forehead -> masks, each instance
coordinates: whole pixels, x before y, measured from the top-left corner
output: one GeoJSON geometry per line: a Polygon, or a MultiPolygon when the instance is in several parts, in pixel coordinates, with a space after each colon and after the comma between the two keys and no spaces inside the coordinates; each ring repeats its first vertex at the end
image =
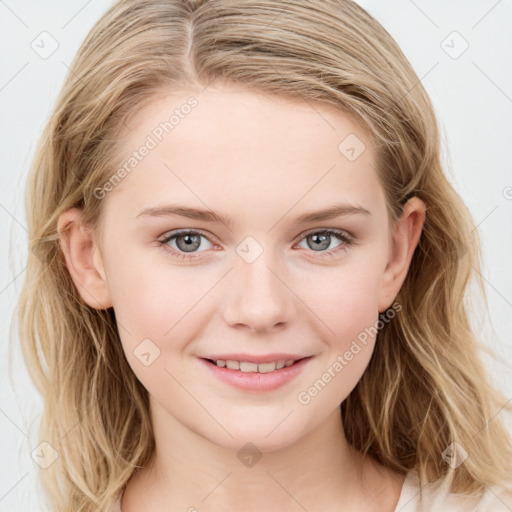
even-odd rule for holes
{"type": "Polygon", "coordinates": [[[211,145],[229,145],[235,142],[240,142],[246,151],[255,146],[261,150],[261,142],[267,142],[266,147],[270,149],[290,144],[298,151],[297,144],[305,139],[315,143],[337,148],[337,143],[351,133],[371,146],[368,134],[354,118],[324,102],[315,102],[257,92],[239,86],[232,85],[220,87],[211,86],[203,90],[160,90],[149,103],[139,110],[135,110],[129,122],[130,130],[125,130],[120,133],[120,139],[130,147],[136,146],[141,136],[149,135],[157,141],[172,145],[174,140],[177,145],[181,135],[187,138],[194,133],[197,137],[206,136],[211,143],[207,145],[205,140],[199,141],[207,148],[211,145]]]}
{"type": "Polygon", "coordinates": [[[375,152],[368,134],[347,115],[325,104],[296,100],[263,94],[236,87],[211,87],[204,90],[176,90],[160,94],[127,122],[131,130],[121,132],[120,139],[125,155],[125,163],[132,161],[126,168],[125,176],[110,194],[114,200],[116,194],[132,205],[145,206],[150,196],[154,203],[185,196],[199,206],[199,201],[228,202],[231,207],[242,207],[263,202],[280,205],[281,209],[301,201],[313,206],[324,206],[328,200],[354,199],[358,202],[375,202],[382,196],[375,169],[375,152]]]}

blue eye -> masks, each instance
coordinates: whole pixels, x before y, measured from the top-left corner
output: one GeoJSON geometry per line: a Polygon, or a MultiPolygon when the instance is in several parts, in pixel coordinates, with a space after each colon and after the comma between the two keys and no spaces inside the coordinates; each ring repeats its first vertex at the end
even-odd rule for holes
{"type": "MultiPolygon", "coordinates": [[[[165,250],[181,260],[191,260],[201,257],[196,254],[201,252],[197,250],[203,246],[202,239],[206,240],[211,244],[206,234],[201,231],[192,229],[169,233],[164,239],[158,241],[158,244],[165,250]],[[170,241],[174,243],[176,247],[169,245],[170,241]]],[[[340,250],[345,249],[353,243],[353,237],[346,232],[328,229],[323,229],[305,233],[300,240],[305,240],[312,252],[318,253],[319,257],[332,257],[340,250]],[[334,237],[341,243],[333,248],[329,248],[334,237]]]]}

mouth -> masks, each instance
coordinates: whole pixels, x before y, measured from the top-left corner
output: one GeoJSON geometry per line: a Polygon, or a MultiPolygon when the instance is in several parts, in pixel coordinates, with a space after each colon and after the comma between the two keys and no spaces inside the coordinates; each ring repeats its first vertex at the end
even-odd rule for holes
{"type": "Polygon", "coordinates": [[[294,358],[286,359],[277,358],[276,360],[269,360],[270,356],[258,359],[267,359],[263,362],[248,361],[244,360],[250,358],[230,359],[222,359],[215,357],[199,358],[199,359],[212,376],[226,384],[244,391],[257,393],[273,391],[292,381],[302,373],[314,356],[310,356],[306,357],[298,356],[294,358]]]}
{"type": "Polygon", "coordinates": [[[268,373],[290,367],[299,362],[312,356],[295,359],[279,360],[263,363],[258,363],[246,361],[215,359],[204,358],[205,361],[220,368],[225,368],[230,370],[243,372],[246,373],[268,373]]]}

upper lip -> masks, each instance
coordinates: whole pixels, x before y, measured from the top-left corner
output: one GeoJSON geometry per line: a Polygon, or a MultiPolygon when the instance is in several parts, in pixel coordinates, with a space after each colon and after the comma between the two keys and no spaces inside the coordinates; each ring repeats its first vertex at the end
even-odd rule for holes
{"type": "Polygon", "coordinates": [[[276,353],[261,355],[254,355],[239,353],[232,353],[230,354],[218,354],[202,356],[203,359],[209,359],[214,361],[221,360],[227,361],[228,360],[243,362],[262,363],[268,363],[272,362],[293,360],[296,361],[310,356],[287,353],[276,353]]]}

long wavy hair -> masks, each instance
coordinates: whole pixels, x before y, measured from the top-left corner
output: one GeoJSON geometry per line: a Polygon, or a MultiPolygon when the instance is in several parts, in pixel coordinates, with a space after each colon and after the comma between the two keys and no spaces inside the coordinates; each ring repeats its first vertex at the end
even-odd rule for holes
{"type": "Polygon", "coordinates": [[[479,495],[490,485],[510,486],[512,451],[510,436],[496,412],[507,402],[484,371],[482,347],[469,323],[474,306],[468,291],[474,278],[487,305],[480,269],[481,247],[469,211],[448,180],[440,156],[440,135],[433,106],[415,71],[393,38],[370,14],[351,0],[121,0],[112,5],[94,26],[78,51],[39,143],[27,180],[25,205],[29,236],[29,252],[25,278],[16,309],[23,354],[32,378],[45,400],[38,439],[49,443],[60,454],[56,461],[39,475],[53,511],[95,512],[108,506],[126,484],[135,469],[149,463],[155,448],[147,391],[137,379],[123,353],[113,309],[98,310],[85,305],[74,286],[61,251],[57,222],[59,215],[72,206],[81,207],[83,220],[95,229],[99,224],[103,201],[93,193],[113,175],[123,158],[117,135],[128,118],[165,90],[220,82],[244,85],[252,90],[333,106],[368,129],[377,149],[379,177],[385,192],[391,222],[397,222],[406,199],[417,195],[427,206],[426,221],[406,278],[396,300],[403,310],[380,329],[372,359],[356,387],[340,406],[347,440],[357,449],[398,472],[416,469],[422,486],[439,481],[449,486],[450,491],[479,495]],[[448,464],[442,454],[455,442],[470,455],[461,465],[448,464]]]}

